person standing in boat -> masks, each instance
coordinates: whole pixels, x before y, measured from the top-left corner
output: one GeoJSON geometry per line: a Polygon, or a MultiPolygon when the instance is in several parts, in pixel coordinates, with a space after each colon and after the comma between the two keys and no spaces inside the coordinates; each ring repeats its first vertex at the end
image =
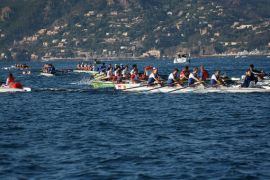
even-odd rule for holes
{"type": "Polygon", "coordinates": [[[188,86],[194,86],[199,83],[201,83],[200,79],[198,77],[198,68],[196,67],[194,68],[192,73],[190,73],[188,80],[188,86]]]}
{"type": "Polygon", "coordinates": [[[199,76],[201,81],[206,81],[209,77],[208,71],[204,69],[204,68],[203,64],[201,67],[200,65],[200,72],[199,76]]]}
{"type": "Polygon", "coordinates": [[[188,65],[187,67],[186,65],[182,71],[181,70],[180,76],[180,80],[183,81],[188,80],[190,73],[188,65]]]}
{"type": "Polygon", "coordinates": [[[151,86],[157,84],[161,84],[160,78],[158,74],[158,69],[154,67],[153,70],[148,79],[148,85],[151,86]]]}
{"type": "Polygon", "coordinates": [[[170,72],[170,75],[169,75],[167,83],[169,87],[174,87],[172,86],[180,85],[181,84],[178,78],[178,73],[179,71],[176,67],[171,74],[170,72]]]}

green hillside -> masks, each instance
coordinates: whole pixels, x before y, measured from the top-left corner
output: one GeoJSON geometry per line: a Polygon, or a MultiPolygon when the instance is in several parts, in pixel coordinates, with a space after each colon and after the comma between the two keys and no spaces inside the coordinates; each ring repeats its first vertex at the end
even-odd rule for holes
{"type": "Polygon", "coordinates": [[[138,57],[152,49],[160,50],[162,56],[174,56],[178,51],[190,52],[194,55],[209,55],[219,53],[233,53],[246,50],[250,51],[257,49],[263,52],[269,52],[270,38],[269,34],[270,28],[270,0],[229,0],[225,1],[201,0],[146,0],[59,0],[55,1],[51,0],[0,0],[0,58],[11,58],[22,59],[29,58],[31,54],[35,55],[39,58],[43,56],[58,57],[75,57],[79,56],[100,57],[138,57]]]}

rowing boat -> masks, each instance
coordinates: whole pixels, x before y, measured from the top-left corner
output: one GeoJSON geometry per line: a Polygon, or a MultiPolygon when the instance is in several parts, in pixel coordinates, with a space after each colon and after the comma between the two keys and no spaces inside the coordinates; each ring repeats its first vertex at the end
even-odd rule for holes
{"type": "Polygon", "coordinates": [[[110,88],[114,88],[115,86],[116,85],[112,82],[110,81],[106,81],[92,80],[90,85],[95,89],[110,88]]]}
{"type": "Polygon", "coordinates": [[[39,74],[43,76],[50,77],[55,76],[55,74],[50,73],[46,73],[42,72],[39,74]]]}
{"type": "Polygon", "coordinates": [[[118,90],[125,90],[130,89],[133,88],[131,89],[135,88],[139,88],[140,86],[144,86],[144,84],[138,83],[123,83],[119,84],[115,84],[115,89],[118,90]]]}
{"type": "Polygon", "coordinates": [[[30,92],[31,90],[31,88],[25,87],[21,89],[17,88],[12,88],[3,86],[1,87],[0,88],[0,93],[3,92],[30,92]]]}
{"type": "Polygon", "coordinates": [[[97,71],[83,70],[73,70],[73,72],[78,73],[87,73],[93,75],[100,73],[97,71]]]}
{"type": "Polygon", "coordinates": [[[247,93],[270,92],[270,87],[268,86],[259,87],[251,88],[243,88],[239,86],[225,87],[217,87],[219,88],[211,87],[198,86],[196,87],[170,87],[166,86],[162,87],[159,85],[153,86],[149,86],[138,84],[118,84],[114,86],[116,89],[121,90],[125,92],[137,92],[146,93],[144,92],[151,93],[247,93]]]}

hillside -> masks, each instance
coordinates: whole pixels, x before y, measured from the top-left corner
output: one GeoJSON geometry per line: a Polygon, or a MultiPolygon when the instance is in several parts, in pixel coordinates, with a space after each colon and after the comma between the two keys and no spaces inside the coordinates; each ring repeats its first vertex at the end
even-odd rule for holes
{"type": "MultiPolygon", "coordinates": [[[[76,57],[80,56],[95,57],[138,57],[152,49],[160,51],[162,56],[173,56],[177,51],[190,52],[195,55],[209,55],[219,53],[233,53],[246,50],[251,51],[255,49],[265,52],[269,52],[270,40],[270,0],[229,0],[225,1],[203,0],[170,0],[166,1],[160,0],[61,0],[54,1],[50,0],[37,1],[33,0],[0,0],[0,59],[20,59],[35,58],[46,56],[55,57],[76,57]]],[[[154,51],[153,55],[160,55],[154,51]]]]}

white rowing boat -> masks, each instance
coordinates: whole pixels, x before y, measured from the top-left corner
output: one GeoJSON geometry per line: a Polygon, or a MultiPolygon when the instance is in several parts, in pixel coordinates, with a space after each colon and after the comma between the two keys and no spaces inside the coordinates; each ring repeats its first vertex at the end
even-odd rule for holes
{"type": "Polygon", "coordinates": [[[270,92],[270,87],[268,86],[259,87],[253,88],[243,88],[239,86],[225,87],[217,87],[219,88],[211,87],[198,86],[196,87],[170,87],[166,86],[162,87],[158,85],[156,86],[150,86],[139,84],[116,84],[115,87],[117,90],[121,90],[125,92],[129,92],[154,93],[245,93],[270,92]]]}
{"type": "Polygon", "coordinates": [[[123,83],[121,84],[115,84],[115,89],[120,90],[125,90],[133,88],[139,88],[141,86],[145,86],[145,84],[137,83],[123,83]]]}
{"type": "Polygon", "coordinates": [[[39,74],[43,76],[50,77],[55,76],[55,74],[50,73],[46,73],[42,72],[39,74]]]}
{"type": "Polygon", "coordinates": [[[188,57],[186,54],[182,54],[178,53],[174,59],[174,64],[178,64],[189,63],[190,61],[190,53],[188,57]]]}
{"type": "Polygon", "coordinates": [[[97,71],[81,70],[73,70],[73,72],[78,73],[87,73],[93,75],[100,73],[97,71]]]}
{"type": "Polygon", "coordinates": [[[3,92],[31,92],[31,88],[27,87],[25,87],[21,89],[15,88],[11,88],[3,86],[1,87],[0,88],[0,93],[3,92]]]}

